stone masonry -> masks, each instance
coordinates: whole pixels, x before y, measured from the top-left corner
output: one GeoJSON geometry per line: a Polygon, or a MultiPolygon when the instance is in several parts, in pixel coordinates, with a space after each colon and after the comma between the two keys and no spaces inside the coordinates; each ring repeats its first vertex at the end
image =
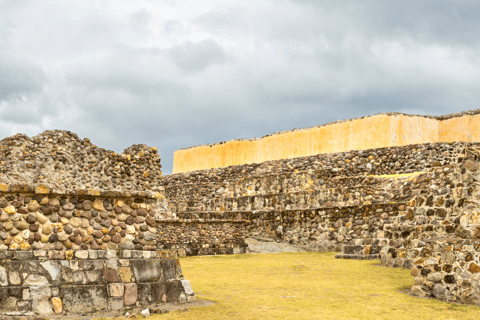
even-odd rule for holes
{"type": "Polygon", "coordinates": [[[160,182],[164,189],[169,211],[177,217],[191,221],[199,221],[207,217],[218,219],[233,219],[246,222],[241,230],[242,236],[269,238],[291,243],[312,251],[342,251],[335,257],[350,259],[380,259],[383,266],[409,268],[416,280],[411,293],[423,297],[433,297],[441,300],[480,305],[480,220],[479,157],[480,143],[453,142],[449,143],[432,143],[325,154],[182,173],[164,177],[160,182]]]}
{"type": "Polygon", "coordinates": [[[33,138],[19,135],[0,140],[0,314],[16,316],[22,315],[81,314],[166,303],[170,302],[181,303],[193,300],[195,296],[188,281],[183,278],[179,261],[175,258],[179,251],[164,250],[163,232],[157,230],[157,221],[166,226],[177,222],[168,211],[163,189],[158,182],[161,176],[160,159],[155,148],[139,145],[129,147],[121,155],[92,145],[88,139],[81,140],[74,134],[64,131],[47,131],[33,138]]]}

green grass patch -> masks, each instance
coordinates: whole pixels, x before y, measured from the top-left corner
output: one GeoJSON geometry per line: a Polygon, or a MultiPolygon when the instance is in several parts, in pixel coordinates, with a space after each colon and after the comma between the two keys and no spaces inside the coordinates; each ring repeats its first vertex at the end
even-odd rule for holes
{"type": "Polygon", "coordinates": [[[152,316],[153,319],[477,319],[480,315],[480,307],[444,303],[431,299],[421,299],[410,296],[404,292],[413,284],[413,279],[408,270],[388,268],[378,266],[379,261],[336,260],[333,253],[281,253],[279,254],[264,254],[200,257],[192,257],[181,259],[182,266],[185,278],[190,280],[198,299],[204,299],[216,302],[213,306],[194,308],[187,312],[176,312],[152,316]]]}

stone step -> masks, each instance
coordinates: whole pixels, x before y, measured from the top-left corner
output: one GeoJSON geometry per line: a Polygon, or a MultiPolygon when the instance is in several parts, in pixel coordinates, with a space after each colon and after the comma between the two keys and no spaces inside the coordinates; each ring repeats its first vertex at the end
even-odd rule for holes
{"type": "Polygon", "coordinates": [[[335,259],[343,259],[362,260],[379,260],[380,258],[380,254],[371,254],[367,255],[357,254],[347,254],[342,253],[335,255],[335,259]]]}
{"type": "Polygon", "coordinates": [[[379,254],[382,248],[382,246],[370,245],[345,245],[343,248],[343,254],[358,254],[362,255],[379,254]]]}

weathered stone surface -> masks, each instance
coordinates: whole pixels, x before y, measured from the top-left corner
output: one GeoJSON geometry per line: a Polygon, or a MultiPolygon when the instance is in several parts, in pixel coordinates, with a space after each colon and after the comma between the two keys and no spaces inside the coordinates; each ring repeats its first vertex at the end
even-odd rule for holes
{"type": "Polygon", "coordinates": [[[465,168],[466,168],[471,171],[475,171],[478,170],[479,166],[478,162],[475,162],[471,160],[467,160],[465,163],[465,168]]]}
{"type": "Polygon", "coordinates": [[[51,300],[53,308],[53,311],[58,315],[62,313],[63,311],[62,301],[61,299],[57,297],[53,297],[51,300]]]}
{"type": "MultiPolygon", "coordinates": [[[[109,269],[105,269],[103,272],[103,276],[107,282],[111,282],[109,283],[116,282],[120,282],[117,271],[115,270],[109,269]]],[[[125,282],[127,281],[123,281],[123,278],[122,277],[122,281],[125,282]]]]}
{"type": "Polygon", "coordinates": [[[118,273],[120,277],[122,282],[127,282],[125,283],[131,282],[133,275],[131,269],[128,267],[122,267],[118,269],[118,273]]]}
{"type": "Polygon", "coordinates": [[[107,290],[105,286],[98,285],[96,286],[60,287],[60,296],[62,297],[64,310],[71,313],[90,313],[107,310],[109,304],[108,299],[107,290]]]}
{"type": "Polygon", "coordinates": [[[124,300],[124,304],[127,306],[135,304],[135,303],[137,300],[137,293],[138,295],[137,284],[135,283],[127,283],[124,285],[125,289],[124,300]]]}
{"type": "Polygon", "coordinates": [[[124,295],[124,284],[122,283],[113,283],[109,285],[109,288],[110,296],[115,297],[123,297],[124,295]]]}
{"type": "Polygon", "coordinates": [[[132,260],[130,263],[133,274],[137,282],[146,282],[161,281],[163,280],[162,273],[162,267],[161,260],[151,260],[140,259],[136,260],[132,260]]]}
{"type": "Polygon", "coordinates": [[[109,305],[111,310],[117,311],[122,309],[124,306],[124,298],[122,297],[111,297],[109,300],[109,305]]]}

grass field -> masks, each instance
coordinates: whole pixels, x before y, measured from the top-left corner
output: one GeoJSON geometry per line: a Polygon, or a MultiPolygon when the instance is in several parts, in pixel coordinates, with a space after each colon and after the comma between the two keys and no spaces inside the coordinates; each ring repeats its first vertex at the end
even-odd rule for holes
{"type": "Polygon", "coordinates": [[[480,307],[444,303],[431,299],[419,299],[404,293],[414,281],[408,270],[388,268],[378,266],[379,261],[366,261],[336,260],[333,253],[283,253],[279,254],[264,254],[194,257],[180,259],[185,278],[190,280],[198,299],[214,300],[215,305],[191,309],[187,312],[175,312],[149,317],[155,319],[386,319],[478,319],[480,315],[480,307]]]}

